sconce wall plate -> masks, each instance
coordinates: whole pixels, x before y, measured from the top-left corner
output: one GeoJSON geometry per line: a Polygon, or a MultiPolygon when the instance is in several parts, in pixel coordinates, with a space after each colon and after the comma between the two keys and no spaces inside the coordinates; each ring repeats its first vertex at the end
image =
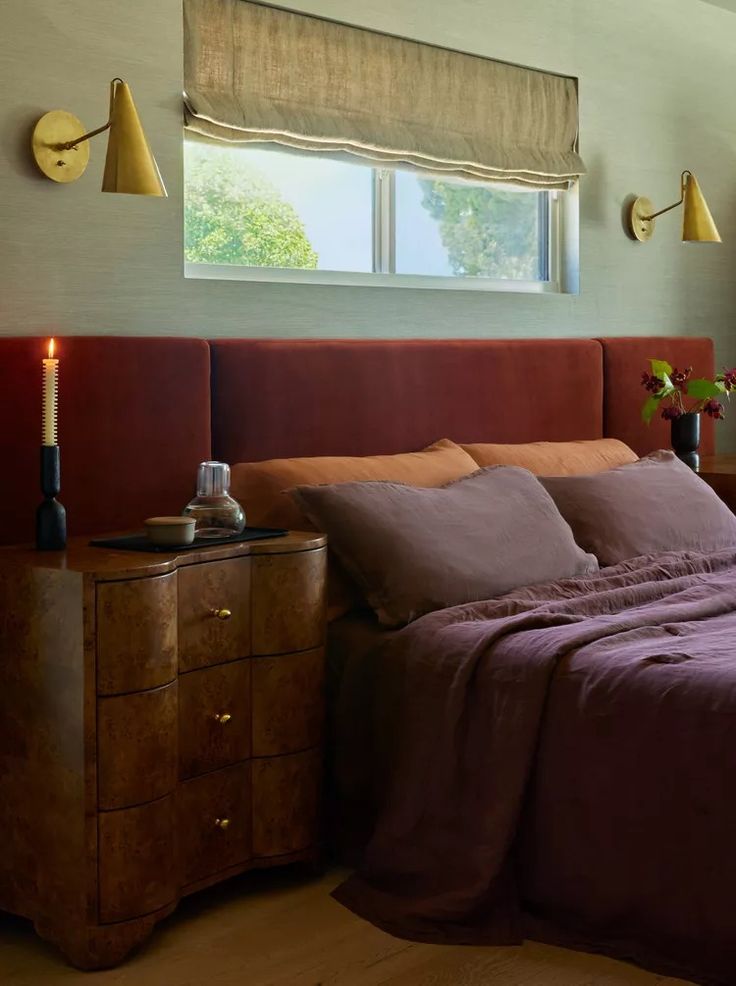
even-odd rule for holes
{"type": "Polygon", "coordinates": [[[85,134],[85,127],[77,117],[67,111],[55,110],[47,113],[39,119],[34,129],[32,139],[32,149],[35,160],[40,170],[49,178],[57,182],[66,183],[76,181],[86,170],[90,156],[89,142],[83,142],[70,149],[62,149],[61,145],[76,140],[85,134]]]}
{"type": "Polygon", "coordinates": [[[653,237],[656,221],[652,218],[644,218],[651,216],[655,210],[651,200],[641,195],[632,203],[628,214],[628,227],[631,236],[641,242],[647,241],[653,237]]]}

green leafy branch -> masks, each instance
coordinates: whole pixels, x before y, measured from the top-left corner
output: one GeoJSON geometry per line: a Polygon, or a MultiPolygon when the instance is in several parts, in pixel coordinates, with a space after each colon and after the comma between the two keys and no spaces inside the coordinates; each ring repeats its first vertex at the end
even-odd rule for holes
{"type": "Polygon", "coordinates": [[[642,374],[642,383],[651,393],[642,406],[641,415],[643,421],[649,424],[663,402],[667,402],[671,412],[663,412],[664,417],[675,418],[687,413],[697,414],[704,412],[714,417],[722,417],[722,405],[718,399],[725,395],[730,401],[730,392],[736,382],[733,371],[725,371],[712,380],[705,378],[689,379],[690,368],[678,373],[668,361],[650,358],[651,372],[642,374]],[[685,404],[685,397],[692,400],[690,407],[685,404]]]}

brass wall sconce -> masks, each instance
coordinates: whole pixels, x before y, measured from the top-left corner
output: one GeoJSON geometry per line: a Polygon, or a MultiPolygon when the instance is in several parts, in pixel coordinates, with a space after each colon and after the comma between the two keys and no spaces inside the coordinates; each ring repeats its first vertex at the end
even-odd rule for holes
{"type": "Polygon", "coordinates": [[[38,120],[32,135],[32,151],[39,168],[49,178],[62,184],[76,181],[86,170],[90,154],[89,139],[106,131],[110,131],[101,191],[166,197],[167,193],[158,168],[145,136],[129,87],[123,80],[116,78],[110,83],[110,109],[107,123],[89,133],[77,117],[63,110],[50,111],[38,120]]]}
{"type": "Polygon", "coordinates": [[[690,171],[686,170],[681,175],[681,196],[678,202],[656,212],[651,202],[647,197],[636,197],[628,212],[628,230],[632,238],[644,242],[649,240],[653,236],[656,218],[683,204],[682,242],[721,242],[721,238],[696,178],[690,171]]]}

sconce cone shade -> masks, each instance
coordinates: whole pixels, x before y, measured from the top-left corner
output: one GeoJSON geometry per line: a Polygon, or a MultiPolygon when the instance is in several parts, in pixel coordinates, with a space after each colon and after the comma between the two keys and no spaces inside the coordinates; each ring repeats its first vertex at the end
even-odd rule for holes
{"type": "Polygon", "coordinates": [[[685,178],[683,210],[682,240],[690,242],[721,242],[721,238],[697,180],[694,175],[688,173],[685,178]]]}
{"type": "Polygon", "coordinates": [[[102,192],[111,192],[166,197],[167,193],[157,165],[147,141],[128,84],[119,81],[115,84],[110,117],[110,132],[102,186],[102,192]]]}

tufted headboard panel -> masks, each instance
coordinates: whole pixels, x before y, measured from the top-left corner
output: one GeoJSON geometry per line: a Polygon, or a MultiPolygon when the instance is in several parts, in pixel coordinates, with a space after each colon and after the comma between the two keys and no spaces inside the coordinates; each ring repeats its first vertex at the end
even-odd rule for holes
{"type": "MultiPolygon", "coordinates": [[[[714,369],[714,349],[712,339],[697,337],[622,337],[599,339],[603,352],[604,414],[603,424],[605,435],[621,439],[641,455],[659,448],[668,448],[670,443],[669,424],[657,415],[648,426],[637,412],[646,396],[641,384],[641,372],[649,369],[648,359],[653,358],[665,359],[674,367],[693,366],[693,376],[712,376],[714,369]]],[[[701,453],[713,455],[715,443],[715,429],[713,420],[701,415],[701,453]]]]}
{"type": "Polygon", "coordinates": [[[602,351],[596,340],[570,340],[359,341],[223,340],[212,341],[213,393],[213,445],[215,454],[229,462],[298,455],[356,455],[399,452],[422,447],[443,436],[462,442],[517,442],[602,437],[602,351]]]}
{"type": "MultiPolygon", "coordinates": [[[[193,339],[110,337],[65,337],[57,340],[60,361],[59,430],[62,453],[62,502],[67,509],[69,532],[82,534],[139,526],[145,517],[157,513],[177,513],[191,497],[197,462],[210,455],[210,384],[209,347],[205,341],[193,339]]],[[[19,543],[34,539],[34,512],[39,499],[39,449],[41,442],[41,397],[42,359],[46,354],[46,338],[0,338],[0,543],[19,543]]]]}

